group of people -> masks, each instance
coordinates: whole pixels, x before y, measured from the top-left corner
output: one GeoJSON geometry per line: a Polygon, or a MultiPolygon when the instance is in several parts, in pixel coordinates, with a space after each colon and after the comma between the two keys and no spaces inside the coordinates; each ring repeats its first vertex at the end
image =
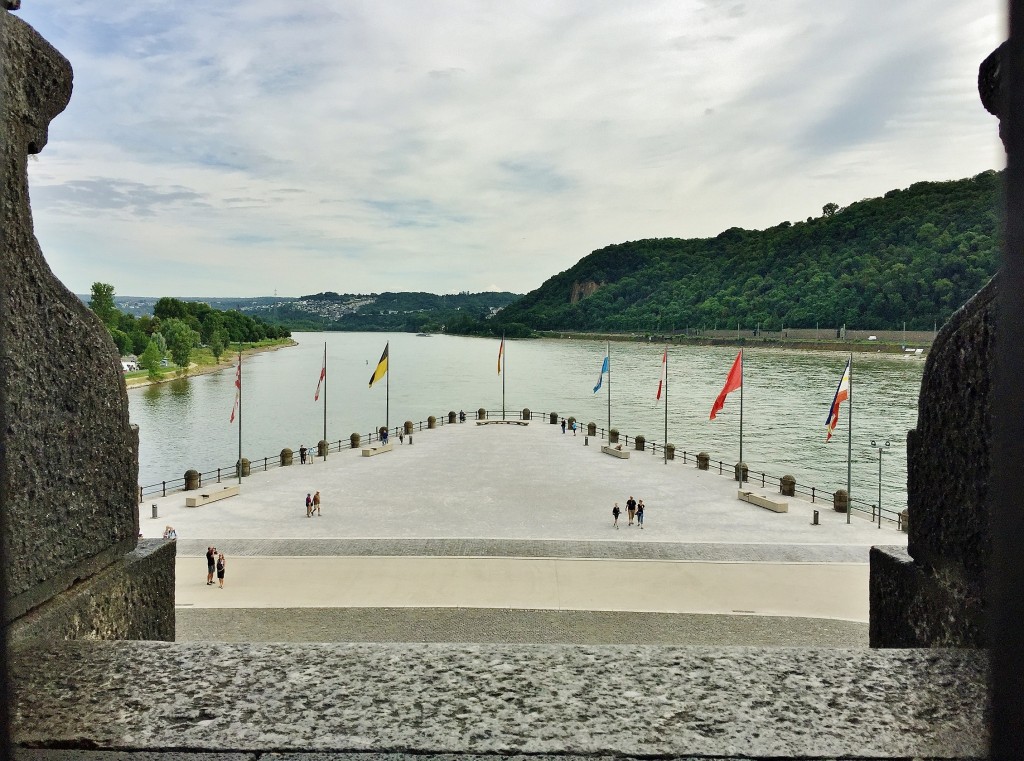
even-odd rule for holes
{"type": "Polygon", "coordinates": [[[304,445],[300,445],[299,450],[300,464],[313,463],[314,451],[312,448],[308,448],[304,445]]]}
{"type": "MultiPolygon", "coordinates": [[[[626,502],[626,507],[628,519],[628,526],[634,526],[634,520],[636,524],[643,530],[645,507],[642,499],[637,502],[631,494],[626,502]]],[[[621,512],[618,502],[615,502],[612,509],[613,521],[613,527],[617,529],[619,528],[618,522],[621,512]]]]}
{"type": "MultiPolygon", "coordinates": [[[[575,420],[571,420],[568,425],[574,436],[576,435],[577,429],[577,424],[575,420]]],[[[561,421],[561,425],[562,433],[565,434],[567,427],[567,421],[563,418],[561,421]]]]}
{"type": "Polygon", "coordinates": [[[313,494],[307,493],[305,500],[306,508],[306,517],[310,517],[314,514],[318,516],[321,515],[320,509],[321,505],[321,499],[320,492],[317,491],[313,494]]]}
{"type": "Polygon", "coordinates": [[[208,568],[207,585],[214,585],[213,577],[215,572],[221,590],[224,586],[226,563],[225,555],[218,552],[216,547],[209,546],[206,555],[208,568]]]}

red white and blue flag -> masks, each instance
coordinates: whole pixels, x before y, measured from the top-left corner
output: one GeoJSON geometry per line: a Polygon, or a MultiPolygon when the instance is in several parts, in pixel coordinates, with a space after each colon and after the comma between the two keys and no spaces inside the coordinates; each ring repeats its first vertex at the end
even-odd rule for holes
{"type": "Polygon", "coordinates": [[[829,409],[825,424],[827,431],[826,441],[830,440],[834,431],[838,424],[840,415],[840,409],[841,403],[849,399],[851,374],[851,361],[849,359],[846,367],[829,409]]]}

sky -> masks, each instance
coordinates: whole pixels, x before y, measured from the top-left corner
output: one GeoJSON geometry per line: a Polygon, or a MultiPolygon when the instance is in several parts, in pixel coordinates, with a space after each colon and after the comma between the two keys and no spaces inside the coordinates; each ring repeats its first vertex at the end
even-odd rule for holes
{"type": "Polygon", "coordinates": [[[121,295],[242,296],[399,291],[529,291],[600,247],[637,239],[711,237],[730,227],[758,229],[819,215],[825,202],[842,206],[923,180],[959,179],[1005,165],[995,119],[979,104],[977,66],[1005,37],[1005,4],[988,0],[578,0],[395,0],[312,2],[217,0],[210,2],[25,0],[19,13],[70,60],[76,73],[72,101],[51,125],[48,147],[28,166],[36,235],[56,276],[75,293],[88,293],[93,281],[111,283],[121,295]]]}

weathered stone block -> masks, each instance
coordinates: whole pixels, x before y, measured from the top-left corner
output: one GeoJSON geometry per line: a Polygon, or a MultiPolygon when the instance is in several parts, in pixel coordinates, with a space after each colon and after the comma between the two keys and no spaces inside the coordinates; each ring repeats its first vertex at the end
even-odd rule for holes
{"type": "Polygon", "coordinates": [[[0,471],[0,506],[6,517],[4,544],[9,598],[7,616],[14,618],[134,549],[137,538],[137,434],[129,424],[127,396],[116,349],[104,325],[51,273],[33,233],[26,167],[28,153],[38,153],[46,143],[48,123],[65,108],[71,95],[72,71],[67,60],[21,19],[0,11],[0,55],[6,71],[0,82],[0,159],[4,184],[0,196],[0,404],[3,414],[0,471]]]}

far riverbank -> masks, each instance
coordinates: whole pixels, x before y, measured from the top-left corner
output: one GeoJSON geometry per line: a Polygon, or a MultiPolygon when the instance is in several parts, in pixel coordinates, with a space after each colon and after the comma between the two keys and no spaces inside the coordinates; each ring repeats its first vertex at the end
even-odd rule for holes
{"type": "MultiPolygon", "coordinates": [[[[233,366],[238,353],[229,351],[223,354],[221,360],[207,364],[190,363],[189,367],[183,370],[171,371],[162,374],[160,378],[154,379],[149,378],[148,374],[135,377],[126,377],[125,382],[128,389],[139,388],[173,381],[182,378],[203,375],[227,369],[233,366]]],[[[290,339],[278,339],[279,343],[264,345],[254,346],[242,350],[242,358],[260,353],[296,346],[298,342],[290,339]]]]}

